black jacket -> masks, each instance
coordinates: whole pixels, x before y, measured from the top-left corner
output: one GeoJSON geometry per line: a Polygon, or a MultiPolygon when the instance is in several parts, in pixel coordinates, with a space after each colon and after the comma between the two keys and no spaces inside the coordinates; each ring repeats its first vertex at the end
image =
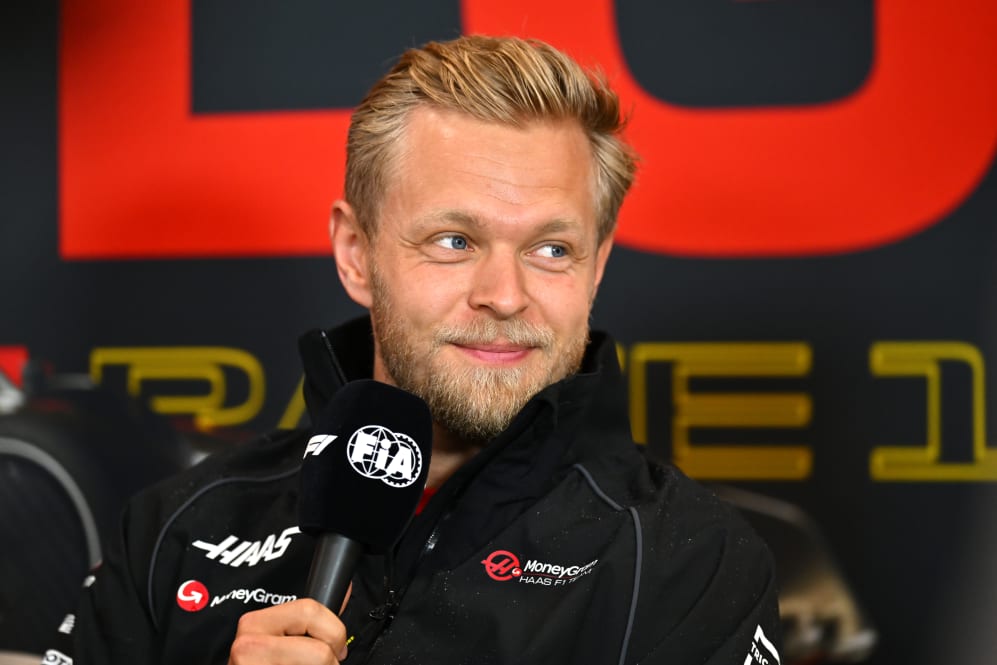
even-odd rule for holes
{"type": "MultiPolygon", "coordinates": [[[[774,663],[779,630],[773,563],[768,549],[734,511],[673,467],[649,462],[629,436],[625,393],[612,341],[595,333],[582,372],[540,392],[505,431],[452,476],[412,521],[391,556],[365,556],[354,578],[353,595],[342,618],[353,638],[347,663],[596,663],[729,664],[774,663]]],[[[52,663],[63,653],[81,663],[224,663],[241,613],[302,596],[315,542],[296,528],[299,467],[308,432],[280,433],[212,457],[183,474],[137,496],[125,510],[121,532],[91,584],[85,588],[72,634],[48,654],[52,663]]],[[[346,378],[369,376],[371,352],[369,322],[354,322],[330,333],[346,378]]]]}

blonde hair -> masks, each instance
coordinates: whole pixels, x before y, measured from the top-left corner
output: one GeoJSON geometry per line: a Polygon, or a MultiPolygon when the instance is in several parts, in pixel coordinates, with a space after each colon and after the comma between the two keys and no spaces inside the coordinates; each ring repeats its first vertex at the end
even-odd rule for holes
{"type": "Polygon", "coordinates": [[[636,168],[635,155],[619,136],[624,125],[617,97],[600,74],[588,72],[563,53],[542,42],[509,37],[464,36],[448,42],[432,42],[404,53],[397,64],[375,84],[353,114],[348,136],[345,193],[367,235],[374,234],[380,201],[395,162],[393,148],[400,143],[411,111],[424,105],[465,113],[477,119],[516,126],[538,121],[577,120],[591,144],[595,171],[598,238],[600,242],[612,234],[620,206],[632,182],[636,168]]]}

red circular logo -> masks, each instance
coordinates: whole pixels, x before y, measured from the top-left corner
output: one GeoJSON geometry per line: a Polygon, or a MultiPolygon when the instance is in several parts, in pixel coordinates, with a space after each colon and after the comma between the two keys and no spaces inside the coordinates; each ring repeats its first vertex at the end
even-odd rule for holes
{"type": "Polygon", "coordinates": [[[194,580],[189,580],[180,585],[177,592],[177,603],[180,608],[189,612],[194,612],[203,609],[207,604],[209,599],[209,595],[208,591],[204,585],[198,581],[194,580]]]}
{"type": "Polygon", "coordinates": [[[484,565],[486,573],[493,579],[497,581],[507,581],[515,577],[521,576],[522,572],[518,558],[515,554],[502,550],[498,550],[491,553],[486,559],[481,562],[484,565]]]}

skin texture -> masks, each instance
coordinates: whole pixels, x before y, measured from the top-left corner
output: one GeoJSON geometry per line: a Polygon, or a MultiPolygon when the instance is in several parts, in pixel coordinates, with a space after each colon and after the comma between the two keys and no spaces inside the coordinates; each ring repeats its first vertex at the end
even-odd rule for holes
{"type": "Polygon", "coordinates": [[[291,602],[244,614],[240,619],[229,657],[230,665],[270,664],[323,665],[338,663],[348,655],[346,644],[347,638],[345,626],[333,612],[313,599],[303,598],[291,602]]]}
{"type": "MultiPolygon", "coordinates": [[[[394,176],[384,196],[375,234],[368,238],[347,201],[334,203],[330,230],[340,279],[351,298],[371,310],[375,336],[374,379],[408,389],[426,399],[434,415],[434,439],[428,486],[438,486],[479,449],[481,441],[500,431],[534,393],[577,370],[587,341],[589,313],[611,249],[611,240],[598,243],[591,150],[582,131],[573,121],[534,123],[519,128],[483,122],[454,112],[421,107],[412,113],[404,140],[397,147],[394,176]]],[[[346,629],[333,612],[308,599],[244,614],[231,652],[230,663],[334,663],[345,654],[346,629]]]]}
{"type": "Polygon", "coordinates": [[[405,388],[427,400],[437,423],[433,453],[465,450],[499,432],[533,394],[577,369],[587,340],[589,313],[612,243],[597,241],[591,149],[582,131],[572,122],[532,123],[520,128],[483,122],[455,112],[424,108],[413,111],[404,141],[398,146],[397,175],[384,197],[374,238],[364,236],[348,203],[338,201],[333,210],[332,234],[341,281],[353,299],[372,310],[375,334],[375,378],[405,388]]]}

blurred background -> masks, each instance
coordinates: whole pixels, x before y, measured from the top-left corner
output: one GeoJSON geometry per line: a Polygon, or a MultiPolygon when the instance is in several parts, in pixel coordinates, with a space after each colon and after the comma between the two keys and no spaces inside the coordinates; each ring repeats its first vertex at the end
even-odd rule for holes
{"type": "Polygon", "coordinates": [[[294,2],[81,0],[6,4],[0,11],[0,369],[0,650],[41,652],[30,626],[55,630],[64,613],[26,613],[76,589],[126,494],[211,452],[279,426],[297,426],[304,415],[295,339],[308,328],[331,326],[361,313],[340,289],[325,237],[330,203],[341,195],[345,132],[351,107],[406,47],[472,32],[543,38],[606,74],[631,115],[627,135],[643,159],[637,184],[622,213],[616,246],[595,309],[592,324],[615,335],[629,380],[633,434],[658,458],[671,460],[739,506],[774,547],[783,580],[784,662],[859,662],[912,665],[991,661],[997,612],[997,455],[996,402],[986,381],[997,357],[997,6],[990,0],[586,0],[294,2]]]}

